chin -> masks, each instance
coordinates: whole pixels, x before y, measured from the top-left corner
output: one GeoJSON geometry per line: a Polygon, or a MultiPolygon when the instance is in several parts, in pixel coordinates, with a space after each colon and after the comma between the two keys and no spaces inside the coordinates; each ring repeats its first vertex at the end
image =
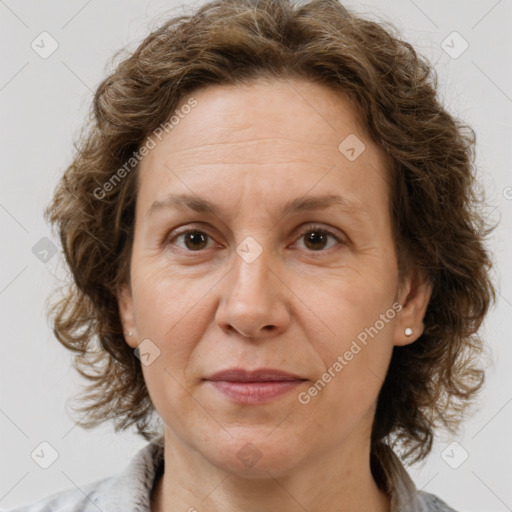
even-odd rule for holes
{"type": "Polygon", "coordinates": [[[303,437],[296,435],[295,437],[283,430],[280,434],[276,432],[269,434],[269,429],[239,428],[230,429],[231,437],[224,432],[215,442],[214,438],[209,438],[210,442],[206,445],[196,447],[210,463],[223,470],[245,478],[264,479],[283,476],[299,465],[305,457],[304,444],[300,442],[303,437]]]}

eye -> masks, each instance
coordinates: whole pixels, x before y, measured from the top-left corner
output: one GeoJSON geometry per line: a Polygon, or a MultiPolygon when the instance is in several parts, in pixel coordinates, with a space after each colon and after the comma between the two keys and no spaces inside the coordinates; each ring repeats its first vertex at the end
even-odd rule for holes
{"type": "Polygon", "coordinates": [[[331,248],[337,244],[343,244],[344,242],[341,238],[325,228],[318,226],[308,226],[307,228],[301,231],[299,239],[304,240],[304,246],[309,251],[320,252],[331,248]],[[334,243],[329,244],[329,240],[333,241],[334,243]]]}
{"type": "Polygon", "coordinates": [[[176,245],[182,249],[189,251],[198,252],[204,249],[210,248],[207,243],[212,241],[211,237],[203,231],[196,229],[180,232],[166,243],[176,245]],[[175,243],[175,241],[180,241],[183,243],[175,243]]]}
{"type": "MultiPolygon", "coordinates": [[[[309,225],[299,233],[299,240],[303,240],[303,247],[309,252],[324,252],[339,244],[345,245],[346,243],[342,238],[326,228],[314,225],[309,225]]],[[[209,234],[202,230],[198,229],[189,229],[176,234],[172,238],[168,238],[165,242],[165,245],[170,245],[175,246],[184,251],[191,252],[200,252],[212,247],[214,243],[213,239],[209,234]]]]}

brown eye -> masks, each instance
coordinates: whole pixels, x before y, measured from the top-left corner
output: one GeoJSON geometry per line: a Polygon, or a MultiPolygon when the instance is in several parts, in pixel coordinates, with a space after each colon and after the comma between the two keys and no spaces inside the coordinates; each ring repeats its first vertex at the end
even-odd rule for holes
{"type": "Polygon", "coordinates": [[[344,243],[340,238],[329,231],[319,227],[311,226],[306,230],[302,231],[300,235],[300,240],[303,240],[304,247],[309,251],[321,252],[329,249],[337,244],[344,243]],[[333,239],[333,243],[329,241],[333,239]]]}
{"type": "Polygon", "coordinates": [[[185,244],[188,249],[195,250],[199,250],[204,248],[207,244],[207,236],[205,233],[198,231],[192,231],[185,234],[184,237],[185,244]]]}
{"type": "Polygon", "coordinates": [[[304,237],[306,247],[311,250],[320,250],[324,249],[328,241],[328,237],[325,232],[317,230],[315,231],[309,231],[304,237]]]}
{"type": "Polygon", "coordinates": [[[180,248],[192,251],[199,251],[206,248],[208,244],[209,239],[209,235],[202,231],[196,230],[191,230],[178,234],[175,238],[175,240],[181,240],[182,242],[177,244],[180,248]]]}

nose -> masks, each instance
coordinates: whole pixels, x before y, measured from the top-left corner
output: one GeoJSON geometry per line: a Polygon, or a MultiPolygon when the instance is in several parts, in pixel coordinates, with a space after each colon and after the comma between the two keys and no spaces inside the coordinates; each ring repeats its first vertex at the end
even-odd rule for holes
{"type": "Polygon", "coordinates": [[[256,260],[248,263],[236,254],[233,266],[224,280],[220,289],[221,296],[216,315],[216,321],[220,328],[226,332],[237,332],[245,337],[257,339],[277,336],[285,331],[290,323],[290,317],[287,287],[272,268],[272,264],[261,254],[256,260]]]}

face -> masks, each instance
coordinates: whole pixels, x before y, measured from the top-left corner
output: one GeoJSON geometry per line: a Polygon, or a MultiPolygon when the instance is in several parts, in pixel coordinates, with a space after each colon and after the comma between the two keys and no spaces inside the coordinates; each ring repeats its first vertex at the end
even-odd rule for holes
{"type": "Polygon", "coordinates": [[[130,282],[118,295],[124,329],[136,333],[126,340],[134,349],[143,341],[141,353],[147,353],[143,372],[152,401],[166,426],[166,441],[172,438],[219,468],[255,476],[271,471],[274,476],[342,452],[356,455],[367,449],[376,401],[394,346],[413,342],[421,333],[423,316],[428,300],[428,287],[412,277],[399,284],[390,213],[390,200],[383,154],[359,128],[354,108],[339,92],[301,80],[255,82],[248,86],[210,86],[194,93],[196,105],[167,133],[145,157],[140,168],[130,282]],[[267,376],[273,382],[233,383],[244,377],[213,376],[220,371],[235,369],[250,371],[264,368],[286,372],[288,377],[267,376]],[[403,334],[406,327],[413,328],[413,337],[403,334]]]}

